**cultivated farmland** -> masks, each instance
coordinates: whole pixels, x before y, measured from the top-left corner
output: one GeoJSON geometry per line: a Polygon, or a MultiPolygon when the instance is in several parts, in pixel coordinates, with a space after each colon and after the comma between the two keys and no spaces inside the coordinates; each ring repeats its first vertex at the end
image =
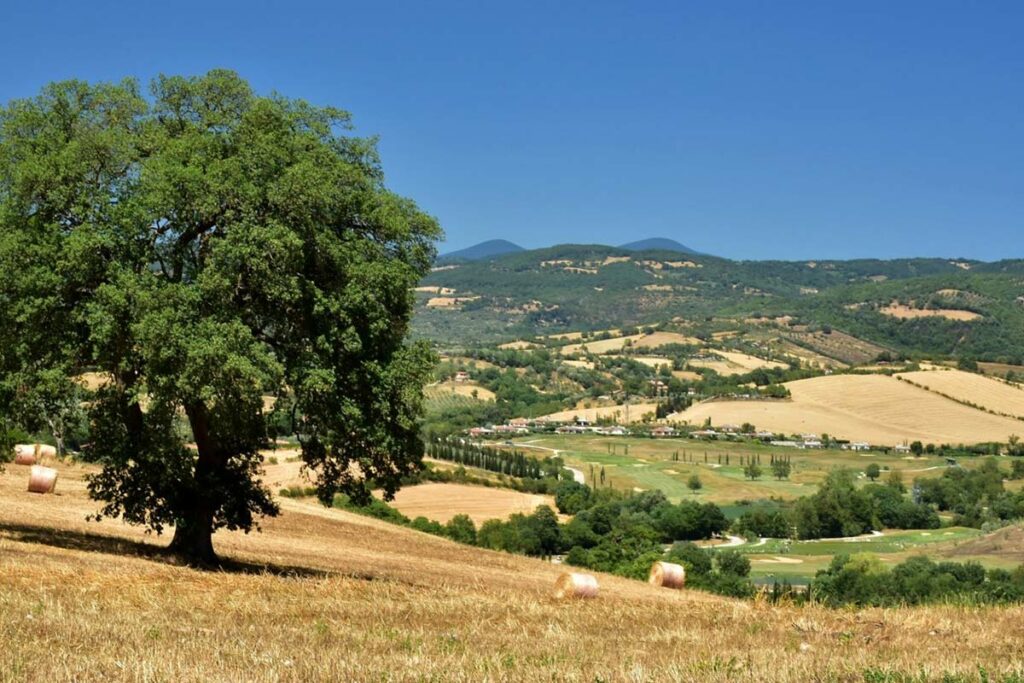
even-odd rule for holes
{"type": "Polygon", "coordinates": [[[792,400],[768,401],[711,401],[698,404],[671,418],[699,425],[709,418],[716,424],[751,422],[758,427],[788,434],[813,433],[883,445],[893,445],[915,440],[938,444],[975,443],[985,441],[1005,441],[1010,434],[1021,432],[1022,423],[1015,419],[986,413],[893,378],[880,375],[832,375],[791,382],[786,385],[791,390],[792,400]]]}

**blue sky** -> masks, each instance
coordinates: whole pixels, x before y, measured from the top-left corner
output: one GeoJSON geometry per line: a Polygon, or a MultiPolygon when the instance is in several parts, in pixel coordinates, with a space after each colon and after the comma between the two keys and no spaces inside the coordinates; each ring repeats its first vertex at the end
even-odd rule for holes
{"type": "Polygon", "coordinates": [[[351,110],[360,133],[378,135],[390,186],[439,218],[448,235],[442,252],[500,236],[531,248],[561,242],[619,243],[649,236],[669,236],[702,251],[735,258],[826,258],[915,256],[1024,257],[1024,2],[524,2],[196,3],[26,2],[6,0],[1,10],[4,26],[0,49],[0,101],[33,95],[45,82],[59,79],[116,80],[128,75],[147,80],[158,73],[198,74],[214,67],[234,68],[263,92],[273,91],[351,110]]]}

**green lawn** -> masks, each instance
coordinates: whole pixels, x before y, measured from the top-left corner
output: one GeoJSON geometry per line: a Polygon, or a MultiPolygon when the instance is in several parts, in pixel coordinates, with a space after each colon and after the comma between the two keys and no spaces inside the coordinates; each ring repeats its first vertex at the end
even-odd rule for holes
{"type": "MultiPolygon", "coordinates": [[[[835,468],[848,468],[862,473],[868,464],[875,463],[882,469],[882,478],[888,475],[887,469],[898,469],[908,484],[915,478],[940,476],[945,467],[945,459],[936,457],[908,458],[892,454],[874,453],[866,454],[835,450],[804,450],[743,443],[709,442],[674,439],[659,440],[634,437],[607,437],[587,435],[532,435],[515,441],[558,451],[569,465],[581,469],[589,480],[591,464],[598,470],[604,465],[610,485],[622,489],[660,489],[673,501],[691,498],[725,504],[746,500],[758,500],[771,498],[794,499],[814,492],[818,484],[835,468]],[[771,476],[770,462],[772,454],[790,459],[792,472],[788,480],[778,481],[771,476]],[[763,475],[756,482],[746,478],[740,462],[758,456],[763,475]],[[685,486],[693,473],[700,477],[704,487],[696,496],[685,486]],[[677,452],[680,460],[672,460],[677,452]]],[[[972,466],[981,459],[964,459],[965,466],[972,466]]]]}

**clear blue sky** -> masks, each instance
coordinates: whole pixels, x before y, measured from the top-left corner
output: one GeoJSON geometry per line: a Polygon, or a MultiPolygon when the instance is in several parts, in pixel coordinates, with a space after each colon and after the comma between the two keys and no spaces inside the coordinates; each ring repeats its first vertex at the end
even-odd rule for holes
{"type": "Polygon", "coordinates": [[[130,74],[146,81],[157,73],[199,74],[213,67],[233,67],[264,93],[272,90],[353,111],[360,134],[378,134],[390,185],[440,219],[449,238],[442,251],[501,236],[531,248],[561,242],[617,243],[649,236],[669,236],[702,251],[740,259],[931,255],[983,258],[1024,257],[1024,2],[853,1],[849,2],[417,2],[29,2],[6,0],[0,49],[0,101],[32,95],[46,82],[59,79],[115,80],[130,74]]]}

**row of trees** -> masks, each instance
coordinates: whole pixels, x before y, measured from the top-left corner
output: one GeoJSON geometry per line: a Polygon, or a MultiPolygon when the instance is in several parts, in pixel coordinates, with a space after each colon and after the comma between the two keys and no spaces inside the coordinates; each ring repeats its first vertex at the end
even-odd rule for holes
{"type": "Polygon", "coordinates": [[[526,455],[520,451],[514,451],[481,445],[457,439],[434,439],[429,442],[426,449],[429,457],[516,477],[538,479],[549,477],[558,478],[563,472],[571,478],[571,473],[563,469],[561,458],[549,458],[543,461],[526,455]]]}

